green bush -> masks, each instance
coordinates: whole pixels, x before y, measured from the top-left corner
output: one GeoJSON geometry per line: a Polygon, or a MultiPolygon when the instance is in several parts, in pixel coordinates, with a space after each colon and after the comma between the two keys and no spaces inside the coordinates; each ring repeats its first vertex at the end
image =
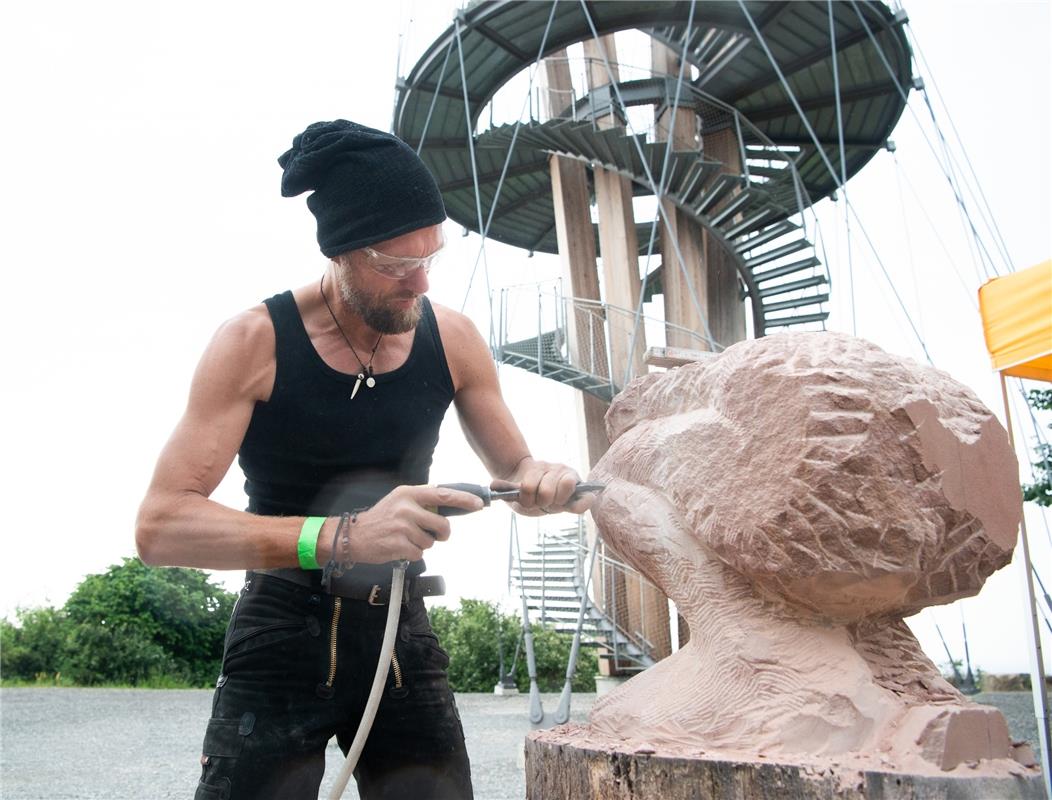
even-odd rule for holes
{"type": "MultiPolygon", "coordinates": [[[[490,692],[499,679],[500,643],[503,643],[505,668],[510,670],[517,644],[523,633],[519,617],[501,613],[494,604],[478,600],[462,599],[459,609],[433,607],[429,613],[432,627],[450,658],[449,677],[451,688],[458,692],[490,692]]],[[[539,689],[548,692],[561,691],[565,681],[565,673],[573,636],[533,625],[532,629],[539,689]]],[[[574,691],[594,691],[594,676],[597,670],[597,657],[592,649],[581,647],[572,683],[574,691]]],[[[529,691],[529,679],[524,646],[520,645],[513,677],[520,691],[529,691]]]]}
{"type": "Polygon", "coordinates": [[[182,568],[153,568],[132,557],[102,574],[89,576],[81,583],[66,603],[65,611],[79,632],[78,646],[72,652],[70,667],[80,683],[93,676],[92,682],[126,682],[134,684],[163,674],[191,685],[205,686],[213,682],[219,670],[226,625],[236,597],[210,582],[207,575],[199,570],[182,568]],[[127,667],[99,650],[106,650],[108,642],[129,660],[127,667]]]}
{"type": "Polygon", "coordinates": [[[0,619],[0,673],[5,679],[38,680],[42,676],[54,677],[63,671],[66,663],[69,644],[70,624],[63,610],[47,607],[16,610],[16,623],[0,619]]]}
{"type": "Polygon", "coordinates": [[[226,626],[236,596],[211,583],[203,571],[181,568],[149,568],[136,558],[127,558],[104,573],[88,576],[76,589],[62,609],[44,608],[18,611],[14,624],[4,619],[0,628],[0,668],[5,681],[34,681],[41,675],[52,676],[61,673],[81,685],[110,684],[208,686],[218,674],[226,626]]]}

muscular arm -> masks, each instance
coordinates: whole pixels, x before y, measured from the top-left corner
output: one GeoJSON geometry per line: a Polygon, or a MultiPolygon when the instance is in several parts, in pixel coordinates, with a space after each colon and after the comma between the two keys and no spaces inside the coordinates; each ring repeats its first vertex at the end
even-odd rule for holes
{"type": "Polygon", "coordinates": [[[455,389],[454,401],[465,436],[495,480],[494,486],[512,482],[520,487],[522,495],[515,509],[520,513],[531,515],[568,510],[579,514],[588,507],[591,499],[585,498],[570,504],[569,500],[580,477],[575,471],[564,465],[534,459],[502,396],[496,370],[489,349],[473,324],[467,317],[437,305],[436,311],[455,389]]]}
{"type": "MultiPolygon", "coordinates": [[[[256,402],[268,399],[274,380],[274,331],[265,307],[259,306],[221,326],[204,354],[193,379],[187,408],[161,454],[136,523],[136,544],[141,559],[148,564],[226,569],[298,567],[296,544],[304,518],[260,516],[232,509],[208,499],[231,465],[247,430],[256,402]]],[[[474,509],[482,505],[473,495],[425,487],[399,487],[359,517],[351,537],[350,560],[375,564],[397,559],[419,560],[424,549],[449,536],[449,520],[427,510],[428,506],[453,505],[474,509]]],[[[318,538],[318,562],[328,560],[336,518],[329,519],[318,538]]]]}
{"type": "Polygon", "coordinates": [[[247,429],[255,403],[268,397],[274,378],[274,334],[267,313],[262,307],[250,310],[223,325],[208,346],[195,372],[186,409],[162,452],[137,519],[136,542],[140,556],[146,563],[215,568],[294,566],[295,542],[303,519],[258,516],[231,509],[208,499],[232,462],[247,429]]]}

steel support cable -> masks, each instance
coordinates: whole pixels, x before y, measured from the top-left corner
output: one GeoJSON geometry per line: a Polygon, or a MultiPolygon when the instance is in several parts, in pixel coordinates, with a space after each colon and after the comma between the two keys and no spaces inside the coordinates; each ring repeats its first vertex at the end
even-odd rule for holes
{"type": "MultiPolygon", "coordinates": [[[[1029,402],[1022,381],[1018,380],[1018,391],[1030,418],[1034,431],[1035,438],[1042,455],[1042,462],[1048,479],[1052,482],[1052,465],[1049,454],[1049,443],[1040,426],[1033,408],[1029,402]]],[[[1046,534],[1049,538],[1049,543],[1052,547],[1052,534],[1049,529],[1043,512],[1041,516],[1045,524],[1046,534]]],[[[1038,480],[1033,468],[1033,462],[1031,462],[1031,478],[1036,484],[1038,480]]]]}
{"type": "MultiPolygon", "coordinates": [[[[1035,431],[1035,435],[1039,445],[1043,443],[1047,446],[1048,442],[1044,436],[1037,421],[1034,411],[1027,399],[1022,379],[1018,379],[1015,384],[1024,406],[1027,410],[1035,431]]],[[[1052,612],[1052,600],[1041,579],[1035,566],[1031,563],[1031,570],[1040,587],[1046,603],[1052,612]]],[[[1046,511],[1040,510],[1038,515],[1042,521],[1050,546],[1052,546],[1052,533],[1049,528],[1046,511]]],[[[1042,459],[1049,479],[1052,480],[1052,467],[1046,454],[1042,459]]],[[[1034,469],[1034,464],[1030,461],[1030,470],[1031,478],[1036,484],[1037,478],[1034,469]]],[[[1047,625],[1052,632],[1052,625],[1044,614],[1045,610],[1041,609],[1047,625]]],[[[1019,409],[1015,407],[1015,419],[1022,419],[1019,409]]],[[[1039,603],[1037,608],[1041,608],[1039,603]]]]}
{"type": "MultiPolygon", "coordinates": [[[[1043,443],[1047,446],[1048,443],[1043,434],[1038,423],[1033,409],[1027,400],[1022,380],[1018,380],[1016,386],[1031,419],[1039,445],[1043,443]]],[[[1052,600],[1035,566],[1031,562],[1031,570],[1038,583],[1047,606],[1052,612],[1052,600]]],[[[1052,532],[1049,528],[1046,512],[1039,510],[1038,515],[1043,524],[1050,546],[1052,546],[1052,532]]],[[[1038,607],[1048,628],[1052,633],[1052,622],[1042,606],[1038,602],[1038,607]]],[[[1052,480],[1052,467],[1046,454],[1043,459],[1047,475],[1052,480]]],[[[1032,480],[1036,483],[1037,479],[1034,469],[1034,465],[1031,461],[1030,468],[1032,480]]],[[[1015,418],[1022,419],[1017,408],[1015,418]]]]}
{"type": "MultiPolygon", "coordinates": [[[[683,50],[680,60],[675,96],[668,113],[670,121],[661,176],[659,180],[661,195],[655,198],[659,206],[667,188],[666,183],[674,136],[675,117],[679,104],[688,48],[692,31],[693,18],[695,9],[695,0],[692,0],[683,41],[683,50]]],[[[643,309],[645,294],[645,282],[650,273],[649,267],[655,242],[660,213],[656,213],[651,227],[643,273],[644,283],[641,287],[628,353],[634,353],[643,316],[643,309]]],[[[623,386],[629,384],[632,368],[631,359],[629,359],[626,368],[623,386]]],[[[669,229],[668,234],[671,238],[673,232],[669,229]]]]}
{"type": "MultiPolygon", "coordinates": [[[[952,150],[939,124],[929,95],[925,86],[921,86],[921,93],[934,127],[944,151],[947,165],[953,175],[963,202],[964,195],[961,186],[966,190],[977,207],[978,215],[988,232],[994,236],[994,242],[997,253],[1004,261],[1008,272],[1012,272],[1012,262],[999,238],[999,232],[995,233],[995,224],[992,219],[992,212],[980,205],[975,189],[973,189],[952,150]]],[[[994,273],[999,274],[992,256],[983,243],[983,251],[987,258],[994,273]]],[[[969,213],[966,219],[974,234],[979,239],[975,224],[969,213]]],[[[978,181],[973,169],[973,180],[978,181]]]]}
{"type": "Polygon", "coordinates": [[[796,97],[767,44],[765,39],[747,8],[743,0],[737,0],[739,6],[776,73],[788,98],[791,102],[823,162],[838,188],[842,189],[843,185],[819,140],[802,109],[796,97]]]}
{"type": "Polygon", "coordinates": [[[954,660],[945,638],[938,623],[933,609],[928,607],[929,616],[933,625],[942,644],[948,660],[948,665],[953,673],[956,680],[960,682],[961,678],[957,664],[958,662],[954,660]]]}
{"type": "MultiPolygon", "coordinates": [[[[771,64],[787,96],[790,100],[828,171],[840,191],[844,194],[845,204],[850,207],[844,183],[836,172],[789,84],[749,11],[742,0],[738,0],[739,6],[771,64]]],[[[847,241],[849,268],[849,296],[852,313],[852,326],[854,332],[856,324],[856,317],[854,299],[854,287],[850,240],[849,220],[845,209],[845,226],[848,230],[847,241]]],[[[799,187],[797,187],[798,203],[802,204],[799,198],[799,187]]],[[[839,105],[839,91],[836,98],[839,105]]],[[[801,210],[801,218],[803,221],[803,214],[801,210]]]]}
{"type": "MultiPolygon", "coordinates": [[[[465,111],[466,129],[475,196],[475,202],[479,229],[482,230],[483,226],[479,181],[471,119],[471,111],[468,94],[467,79],[463,53],[460,19],[458,15],[455,21],[455,32],[458,54],[465,111]]],[[[485,237],[480,244],[483,265],[486,281],[487,298],[492,305],[492,294],[489,279],[488,262],[485,252],[485,237]]],[[[489,325],[489,341],[495,341],[494,335],[492,307],[490,304],[489,325]]],[[[461,308],[462,313],[467,303],[467,292],[461,308]]],[[[474,272],[469,282],[468,292],[469,294],[474,277],[474,272]]]]}
{"type": "Polygon", "coordinates": [[[986,264],[993,268],[992,260],[985,248],[964,203],[963,193],[955,169],[954,160],[936,119],[927,94],[921,89],[921,94],[926,106],[945,158],[944,173],[953,190],[963,234],[969,245],[969,249],[980,283],[991,278],[991,270],[986,264]]]}
{"type": "MultiPolygon", "coordinates": [[[[823,263],[827,265],[831,263],[826,250],[825,236],[818,220],[817,215],[815,215],[815,229],[817,236],[817,240],[821,249],[823,263]]],[[[827,269],[827,280],[831,293],[833,286],[832,278],[827,269]]],[[[823,322],[823,330],[824,328],[824,320],[823,322]]]]}
{"type": "Polygon", "coordinates": [[[833,0],[828,0],[828,11],[831,47],[831,58],[834,83],[834,91],[841,171],[841,186],[845,185],[847,181],[846,170],[846,159],[839,79],[838,60],[838,54],[836,46],[836,36],[833,9],[833,0]]]}
{"type": "MultiPolygon", "coordinates": [[[[978,312],[978,304],[974,288],[968,285],[956,265],[956,261],[939,233],[938,228],[928,213],[907,172],[900,169],[899,173],[905,180],[907,185],[941,247],[970,304],[974,311],[978,312]]],[[[895,163],[898,168],[897,157],[895,163]]]]}
{"type": "Polygon", "coordinates": [[[927,349],[926,344],[916,327],[910,314],[897,290],[874,245],[854,208],[846,198],[845,199],[848,208],[858,223],[864,237],[871,250],[901,309],[920,345],[929,364],[934,366],[934,362],[927,349]]]}
{"type": "MultiPolygon", "coordinates": [[[[671,242],[685,280],[692,303],[702,323],[707,341],[713,349],[726,349],[719,343],[713,338],[706,315],[700,305],[695,287],[678,243],[675,237],[670,237],[671,242]]],[[[582,9],[600,53],[610,82],[621,108],[626,108],[618,83],[614,79],[612,69],[587,5],[587,0],[580,0],[582,9]]],[[[639,155],[643,169],[651,190],[659,197],[658,188],[651,172],[649,165],[630,120],[625,117],[632,134],[631,138],[639,155]]],[[[659,201],[658,212],[668,228],[672,228],[666,211],[659,201]]]]}
{"type": "MultiPolygon", "coordinates": [[[[944,166],[939,162],[950,185],[960,210],[966,219],[978,247],[986,254],[992,268],[992,260],[981,241],[959,188],[955,181],[947,145],[925,92],[921,91],[937,134],[946,154],[947,162],[944,166]]],[[[898,83],[898,79],[870,27],[860,10],[856,0],[851,0],[852,5],[870,40],[873,45],[898,92],[911,112],[916,117],[915,111],[909,106],[907,94],[898,83]]],[[[938,162],[939,160],[934,148],[926,134],[923,135],[938,162]]]]}
{"type": "MultiPolygon", "coordinates": [[[[537,56],[533,63],[534,69],[530,74],[526,96],[521,107],[513,132],[512,138],[502,168],[495,191],[494,198],[484,226],[481,225],[481,213],[480,217],[480,232],[484,243],[487,237],[499,200],[522,122],[522,113],[530,99],[537,66],[545,47],[553,19],[556,5],[553,1],[551,11],[542,37],[537,56]]],[[[466,307],[467,299],[470,292],[479,263],[485,251],[480,247],[479,253],[476,257],[472,270],[464,300],[462,304],[461,311],[466,307]]],[[[480,204],[479,190],[476,182],[476,200],[480,204]]]]}
{"type": "MultiPolygon", "coordinates": [[[[539,723],[545,718],[537,680],[536,663],[532,631],[529,619],[529,609],[517,527],[516,514],[511,514],[510,535],[514,540],[514,544],[519,577],[523,637],[526,655],[528,676],[530,681],[529,704],[529,720],[535,724],[539,723]]],[[[543,599],[541,622],[543,624],[543,599]]]]}
{"type": "Polygon", "coordinates": [[[933,73],[924,55],[912,26],[907,21],[905,28],[913,43],[913,49],[919,55],[927,74],[931,81],[939,100],[945,109],[952,129],[976,187],[985,209],[984,220],[997,238],[1003,258],[1011,271],[1011,260],[1008,253],[1007,245],[1004,240],[976,172],[969,157],[962,138],[959,133],[936,81],[933,73]]]}
{"type": "Polygon", "coordinates": [[[444,79],[445,73],[455,40],[451,39],[447,48],[446,52],[437,82],[436,82],[430,105],[416,150],[417,155],[419,155],[423,146],[433,114],[439,94],[439,90],[444,79]]]}
{"type": "Polygon", "coordinates": [[[857,336],[857,314],[855,300],[855,291],[852,246],[852,238],[850,224],[850,214],[853,210],[851,207],[846,188],[840,187],[844,200],[844,210],[845,234],[848,265],[849,297],[852,325],[852,335],[857,336]]]}
{"type": "Polygon", "coordinates": [[[946,155],[947,163],[947,177],[952,180],[959,209],[966,234],[970,231],[976,247],[980,254],[984,269],[986,279],[990,279],[992,270],[994,277],[1000,274],[982,238],[977,229],[965,202],[960,187],[960,183],[954,170],[954,161],[947,142],[937,121],[927,92],[922,89],[921,94],[930,116],[937,135],[946,155]],[[988,263],[990,269],[985,269],[988,263]]]}
{"type": "MultiPolygon", "coordinates": [[[[833,0],[828,0],[828,11],[831,47],[831,58],[834,83],[834,91],[841,172],[840,185],[846,201],[847,197],[846,182],[846,159],[839,80],[838,57],[833,9],[833,0]]],[[[857,319],[854,289],[854,276],[850,229],[850,223],[846,202],[845,204],[845,225],[847,241],[849,288],[849,296],[852,319],[852,334],[857,336],[857,319]]]]}
{"type": "MultiPolygon", "coordinates": [[[[1049,594],[1035,567],[1031,565],[1032,574],[1037,581],[1045,601],[1045,603],[1049,610],[1052,611],[1052,598],[1049,594]]],[[[1050,623],[1046,612],[1044,608],[1042,608],[1042,614],[1045,618],[1046,623],[1052,632],[1052,623],[1050,623]]]]}
{"type": "MultiPolygon", "coordinates": [[[[739,7],[749,23],[776,73],[783,87],[827,168],[839,188],[843,191],[843,186],[836,172],[820,144],[818,138],[803,112],[796,97],[760,31],[743,1],[738,0],[739,7]]],[[[933,362],[925,344],[895,287],[893,282],[863,224],[856,211],[845,194],[845,204],[859,225],[893,293],[909,323],[929,363],[933,362]]]]}
{"type": "Polygon", "coordinates": [[[918,324],[923,334],[923,321],[922,306],[916,268],[909,231],[909,225],[905,210],[904,197],[901,182],[901,173],[896,154],[891,152],[895,167],[896,183],[899,197],[900,209],[902,216],[903,231],[910,264],[910,269],[913,280],[915,300],[917,306],[918,324]]]}
{"type": "MultiPolygon", "coordinates": [[[[1034,429],[1035,438],[1039,447],[1044,446],[1041,450],[1043,466],[1049,480],[1052,480],[1052,465],[1049,454],[1049,441],[1045,436],[1038,421],[1034,410],[1028,400],[1022,379],[1018,379],[1017,384],[1018,393],[1027,411],[1034,429]]],[[[1042,520],[1050,546],[1052,548],[1052,533],[1049,529],[1046,512],[1042,510],[1039,515],[1042,520]]],[[[1031,461],[1031,478],[1036,483],[1038,479],[1034,471],[1034,465],[1031,461]]],[[[1016,418],[1022,419],[1016,407],[1016,418]]]]}

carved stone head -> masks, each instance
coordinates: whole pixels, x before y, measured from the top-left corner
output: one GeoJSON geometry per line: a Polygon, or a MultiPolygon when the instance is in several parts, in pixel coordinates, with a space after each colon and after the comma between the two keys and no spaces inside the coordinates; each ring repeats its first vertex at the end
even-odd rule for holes
{"type": "Polygon", "coordinates": [[[1016,460],[1003,427],[971,391],[939,370],[887,353],[864,340],[829,332],[782,334],[738,343],[706,361],[635,380],[613,401],[606,420],[612,446],[592,474],[601,479],[620,481],[629,492],[607,491],[594,513],[607,541],[677,602],[685,601],[684,575],[675,566],[675,552],[688,557],[693,542],[749,581],[762,597],[788,602],[806,614],[835,622],[853,622],[875,616],[912,614],[922,608],[977,593],[988,576],[1010,560],[1021,510],[1016,460]],[[628,506],[646,502],[661,520],[651,526],[628,506]],[[636,522],[618,524],[627,514],[636,522]]]}

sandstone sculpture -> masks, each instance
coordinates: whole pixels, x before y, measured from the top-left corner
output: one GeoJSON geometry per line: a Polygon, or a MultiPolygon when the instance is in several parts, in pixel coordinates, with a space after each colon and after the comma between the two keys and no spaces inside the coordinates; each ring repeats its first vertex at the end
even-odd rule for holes
{"type": "Polygon", "coordinates": [[[631,744],[638,752],[772,760],[797,764],[852,763],[910,773],[995,766],[1018,773],[1032,757],[1025,746],[1014,746],[1000,711],[969,702],[942,678],[901,619],[928,606],[976,594],[988,576],[1011,560],[1021,508],[1016,460],[1002,426],[972,392],[940,371],[894,356],[862,340],[834,333],[797,333],[741,342],[706,361],[635,380],[615,399],[606,418],[611,447],[590,476],[609,485],[592,513],[607,544],[672,598],[689,624],[690,641],[684,648],[596,702],[587,730],[555,729],[554,736],[631,744]]]}

